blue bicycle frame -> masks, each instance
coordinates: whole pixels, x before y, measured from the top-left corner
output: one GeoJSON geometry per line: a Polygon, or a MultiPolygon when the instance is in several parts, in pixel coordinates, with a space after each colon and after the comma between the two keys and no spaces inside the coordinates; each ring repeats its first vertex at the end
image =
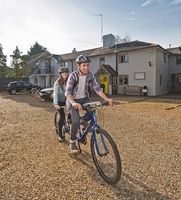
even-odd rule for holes
{"type": "MultiPolygon", "coordinates": [[[[99,148],[96,137],[96,130],[101,127],[97,124],[97,122],[95,114],[95,110],[91,110],[89,114],[90,114],[90,122],[89,123],[85,130],[84,131],[84,132],[82,131],[80,126],[83,122],[88,121],[89,121],[89,120],[84,119],[84,116],[80,117],[80,120],[81,122],[78,128],[78,133],[80,134],[76,135],[76,139],[79,140],[77,141],[83,143],[85,141],[86,137],[89,132],[90,128],[91,130],[91,131],[93,138],[96,150],[96,153],[101,156],[105,155],[109,153],[105,143],[103,135],[101,135],[102,144],[103,144],[105,151],[105,153],[103,154],[100,153],[99,148]]],[[[64,128],[65,132],[67,132],[70,136],[70,126],[68,126],[66,125],[71,123],[71,119],[69,119],[64,122],[64,128]]]]}

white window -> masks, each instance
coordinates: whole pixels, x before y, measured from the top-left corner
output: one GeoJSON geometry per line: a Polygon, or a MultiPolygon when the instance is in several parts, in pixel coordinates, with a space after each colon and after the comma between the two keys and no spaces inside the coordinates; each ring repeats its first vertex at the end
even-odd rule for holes
{"type": "Polygon", "coordinates": [[[181,56],[177,56],[176,59],[176,64],[179,65],[181,64],[181,56]]]}
{"type": "Polygon", "coordinates": [[[105,58],[103,57],[99,59],[100,65],[101,67],[104,63],[105,65],[105,58]]]}
{"type": "Polygon", "coordinates": [[[168,61],[168,57],[166,53],[164,53],[164,63],[167,63],[168,61]]]}
{"type": "Polygon", "coordinates": [[[119,78],[119,85],[127,85],[129,83],[128,76],[129,75],[120,75],[119,78]]]}
{"type": "Polygon", "coordinates": [[[121,63],[127,63],[128,61],[128,54],[123,54],[125,55],[119,55],[118,60],[119,58],[118,62],[121,63]]]}

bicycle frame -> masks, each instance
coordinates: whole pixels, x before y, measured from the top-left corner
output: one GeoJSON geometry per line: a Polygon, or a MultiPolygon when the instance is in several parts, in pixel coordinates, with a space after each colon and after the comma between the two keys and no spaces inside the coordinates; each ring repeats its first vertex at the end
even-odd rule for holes
{"type": "MultiPolygon", "coordinates": [[[[93,136],[94,140],[95,147],[96,149],[96,153],[100,156],[101,156],[105,155],[109,153],[105,143],[103,135],[101,135],[102,144],[103,144],[105,151],[105,153],[103,154],[100,153],[99,148],[96,137],[96,130],[101,127],[97,124],[97,122],[95,114],[95,108],[93,109],[91,109],[90,114],[90,118],[91,118],[89,123],[84,132],[82,131],[80,126],[82,122],[88,121],[90,120],[84,120],[82,115],[80,118],[80,120],[81,122],[78,128],[79,135],[76,136],[77,141],[83,143],[85,141],[86,137],[88,134],[90,129],[92,129],[91,132],[93,136]]],[[[69,134],[70,136],[70,127],[65,124],[69,124],[71,121],[71,119],[69,119],[64,122],[64,124],[65,132],[69,134]]]]}

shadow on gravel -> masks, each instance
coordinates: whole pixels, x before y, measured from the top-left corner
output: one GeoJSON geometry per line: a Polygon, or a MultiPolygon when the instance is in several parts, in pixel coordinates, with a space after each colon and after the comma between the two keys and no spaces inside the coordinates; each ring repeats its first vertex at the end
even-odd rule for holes
{"type": "Polygon", "coordinates": [[[140,182],[140,181],[133,178],[128,175],[123,173],[122,177],[119,183],[115,186],[113,186],[113,189],[112,189],[116,195],[118,199],[135,199],[144,200],[148,199],[165,200],[171,200],[168,196],[164,196],[152,189],[146,185],[140,182]]]}
{"type": "Polygon", "coordinates": [[[138,180],[134,179],[130,175],[126,174],[123,172],[122,176],[119,182],[115,185],[108,185],[101,177],[97,171],[95,166],[93,162],[91,154],[89,152],[83,151],[81,154],[77,155],[70,155],[71,158],[74,159],[79,162],[84,166],[85,166],[89,169],[89,173],[87,174],[92,180],[92,181],[96,182],[107,189],[108,193],[113,194],[118,198],[116,199],[135,199],[144,200],[148,199],[165,200],[171,200],[168,196],[164,196],[157,192],[138,180]]]}

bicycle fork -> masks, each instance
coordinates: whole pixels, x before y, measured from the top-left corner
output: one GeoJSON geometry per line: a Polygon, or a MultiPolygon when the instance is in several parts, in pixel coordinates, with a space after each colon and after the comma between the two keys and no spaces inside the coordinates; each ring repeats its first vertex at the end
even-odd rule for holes
{"type": "Polygon", "coordinates": [[[98,133],[97,130],[98,132],[98,127],[95,128],[95,126],[92,131],[93,131],[93,138],[96,151],[97,155],[99,155],[101,157],[106,155],[110,153],[109,152],[105,142],[104,137],[103,135],[98,133]],[[98,145],[98,143],[97,139],[98,135],[99,134],[101,141],[98,145]],[[100,151],[101,148],[101,151],[104,151],[102,152],[100,152],[100,151]]]}

